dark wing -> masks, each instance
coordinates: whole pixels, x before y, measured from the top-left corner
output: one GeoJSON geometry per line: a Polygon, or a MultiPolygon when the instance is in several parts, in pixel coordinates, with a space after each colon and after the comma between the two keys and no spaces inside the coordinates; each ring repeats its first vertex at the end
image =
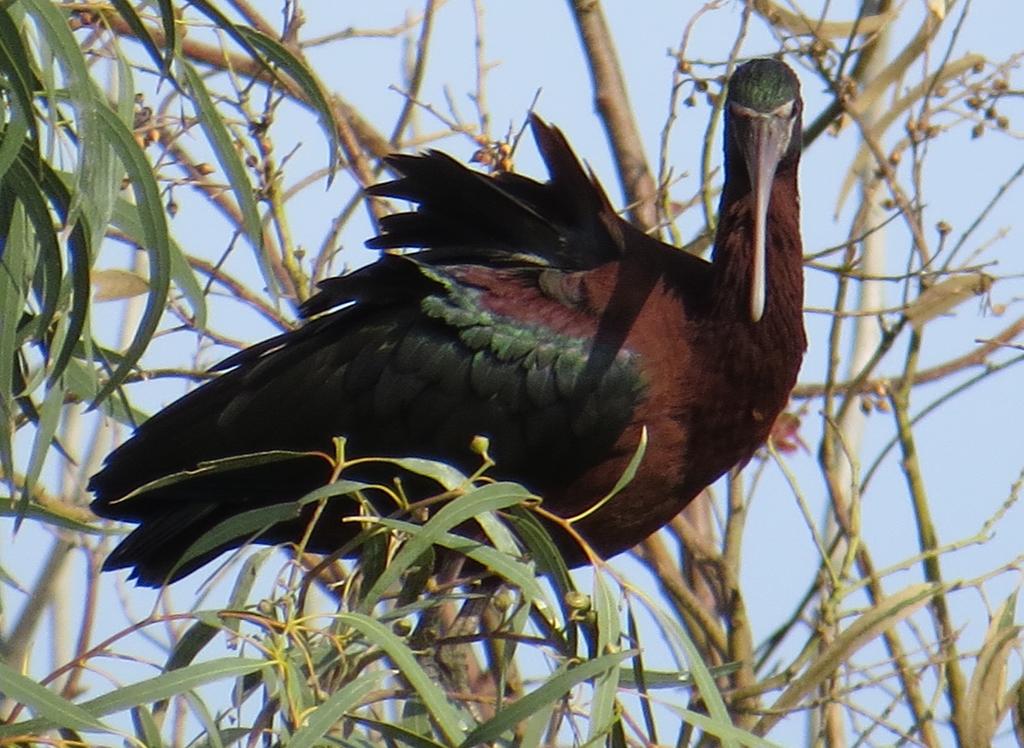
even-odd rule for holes
{"type": "MultiPolygon", "coordinates": [[[[141,425],[132,438],[114,452],[89,486],[97,495],[91,507],[98,515],[142,523],[107,560],[106,568],[133,566],[143,583],[160,584],[190,544],[219,521],[248,510],[295,500],[328,481],[330,465],[321,458],[306,458],[197,477],[123,498],[146,483],[217,458],[274,450],[332,452],[331,438],[348,437],[347,456],[419,456],[449,461],[470,471],[480,462],[468,448],[474,435],[489,436],[499,475],[520,478],[539,491],[568,482],[613,444],[645,391],[639,363],[625,351],[600,371],[588,370],[589,340],[569,331],[590,324],[581,312],[565,309],[565,331],[492,313],[485,308],[490,286],[515,287],[532,309],[560,303],[542,294],[536,272],[435,269],[402,257],[390,257],[381,267],[395,267],[396,277],[419,271],[424,287],[416,298],[375,307],[357,303],[242,353],[234,359],[235,368],[177,401],[141,425]]],[[[332,552],[352,536],[352,525],[324,519],[311,549],[332,552]]],[[[300,521],[271,529],[261,540],[273,543],[300,537],[300,521]]],[[[339,502],[332,520],[356,509],[339,502]]],[[[182,572],[209,560],[203,557],[182,572]]]]}
{"type": "MultiPolygon", "coordinates": [[[[616,232],[600,229],[619,220],[612,214],[594,218],[591,210],[608,204],[562,142],[545,158],[557,161],[550,186],[519,178],[489,179],[459,167],[441,176],[431,168],[396,182],[425,205],[412,219],[385,224],[386,235],[373,244],[390,247],[392,227],[398,234],[447,225],[450,241],[437,234],[430,244],[405,234],[401,243],[435,247],[413,257],[386,255],[373,265],[324,284],[324,291],[303,309],[310,314],[341,306],[298,329],[249,348],[216,367],[228,371],[157,413],[107,459],[105,467],[90,481],[97,515],[141,523],[110,555],[104,568],[132,567],[142,584],[161,585],[192,542],[215,525],[245,511],[292,501],[330,480],[328,461],[313,457],[200,476],[127,497],[144,484],[218,458],[271,450],[330,451],[333,436],[348,437],[348,455],[417,455],[477,467],[468,445],[475,434],[489,436],[500,474],[516,477],[539,491],[568,482],[613,445],[646,391],[640,362],[629,351],[619,351],[595,368],[588,360],[598,317],[576,272],[550,269],[559,265],[591,266],[619,252],[616,232]],[[478,180],[493,184],[495,190],[479,189],[448,195],[459,207],[448,210],[418,184],[478,180]],[[507,221],[504,226],[485,221],[470,233],[455,235],[461,212],[507,221]],[[499,238],[506,232],[527,243],[520,250],[499,238]],[[554,195],[571,183],[583,192],[554,195]]],[[[353,525],[339,520],[356,507],[338,500],[319,524],[310,548],[334,551],[354,534],[353,525]]],[[[259,540],[277,543],[301,537],[305,516],[275,525],[259,540]]],[[[245,539],[239,539],[186,564],[172,578],[180,577],[245,539]]],[[[436,154],[400,162],[411,170],[444,163],[436,154]]]]}
{"type": "Polygon", "coordinates": [[[367,241],[368,247],[384,249],[416,247],[429,248],[420,259],[437,263],[531,264],[568,270],[586,270],[621,258],[620,226],[627,225],[616,214],[599,184],[585,172],[562,133],[533,115],[530,124],[551,179],[546,183],[508,172],[491,176],[469,170],[442,152],[433,151],[421,156],[395,155],[387,157],[388,164],[402,176],[397,180],[372,186],[368,194],[407,200],[419,205],[415,212],[393,214],[382,219],[382,235],[367,241]]]}

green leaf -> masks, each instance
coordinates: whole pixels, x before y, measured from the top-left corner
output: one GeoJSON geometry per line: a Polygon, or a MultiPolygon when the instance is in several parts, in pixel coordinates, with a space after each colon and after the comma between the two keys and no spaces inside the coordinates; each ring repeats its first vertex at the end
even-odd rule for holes
{"type": "MultiPolygon", "coordinates": [[[[0,516],[16,517],[21,516],[27,519],[36,520],[53,526],[88,534],[99,535],[110,535],[119,534],[118,531],[97,526],[75,518],[69,514],[61,514],[58,508],[49,508],[36,503],[30,504],[22,510],[18,503],[9,498],[0,498],[0,516]]],[[[82,510],[72,507],[68,508],[77,515],[81,514],[82,510]]]]}
{"type": "Polygon", "coordinates": [[[793,681],[771,706],[770,711],[758,724],[756,731],[764,735],[781,715],[788,713],[799,704],[803,697],[829,678],[861,648],[912,614],[942,590],[942,585],[935,583],[920,583],[908,587],[895,594],[879,600],[856,619],[831,642],[826,649],[814,658],[805,672],[793,681]]]}
{"type": "Polygon", "coordinates": [[[450,743],[455,743],[460,739],[464,731],[461,717],[452,705],[448,702],[444,693],[424,671],[407,643],[392,633],[390,629],[374,619],[360,613],[343,613],[336,616],[337,624],[350,627],[360,632],[374,645],[384,651],[412,688],[418,695],[440,729],[450,743]]]}
{"type": "Polygon", "coordinates": [[[255,48],[259,49],[269,62],[284,70],[298,85],[319,117],[321,126],[329,142],[329,170],[332,175],[337,169],[340,146],[334,122],[333,112],[321,84],[312,71],[279,42],[252,28],[236,25],[237,32],[255,48]]]}
{"type": "MultiPolygon", "coordinates": [[[[90,722],[75,729],[118,733],[97,720],[100,717],[140,705],[165,699],[215,681],[243,676],[269,666],[270,662],[248,658],[224,657],[162,674],[133,684],[128,685],[79,705],[59,700],[76,710],[81,710],[90,722]]],[[[40,731],[59,726],[73,726],[69,723],[58,719],[58,715],[46,714],[43,718],[7,725],[0,726],[0,739],[21,735],[25,731],[40,731]]],[[[6,687],[5,671],[14,672],[0,663],[0,687],[6,687]]],[[[44,691],[41,686],[31,684],[44,691]]],[[[22,675],[17,677],[27,681],[22,675]]]]}
{"type": "Polygon", "coordinates": [[[248,173],[234,145],[234,139],[224,124],[222,116],[215,106],[198,71],[185,60],[180,63],[184,79],[191,95],[191,100],[197,111],[200,125],[207,137],[217,160],[226,174],[242,217],[242,223],[255,253],[265,284],[272,289],[277,287],[274,272],[264,251],[262,224],[248,173]]]}
{"type": "Polygon", "coordinates": [[[500,739],[503,734],[513,729],[521,722],[566,695],[576,686],[609,670],[618,670],[618,664],[637,653],[631,650],[602,656],[588,660],[575,667],[562,668],[535,690],[502,709],[492,718],[469,733],[460,745],[463,748],[469,748],[500,739]]]}
{"type": "MultiPolygon", "coordinates": [[[[23,281],[34,251],[34,244],[28,240],[23,211],[18,206],[13,191],[0,181],[0,229],[4,238],[2,271],[0,275],[0,319],[13,320],[20,318],[25,302],[26,290],[23,286],[23,281]]],[[[18,330],[15,324],[0,325],[0,382],[4,383],[0,392],[0,471],[7,476],[14,476],[13,437],[16,425],[16,374],[20,368],[18,330]]]]}
{"type": "Polygon", "coordinates": [[[668,704],[668,708],[682,717],[684,721],[697,727],[709,735],[713,735],[728,743],[749,746],[753,748],[782,748],[777,744],[734,726],[728,719],[724,720],[714,718],[698,712],[668,704]]]}
{"type": "Polygon", "coordinates": [[[106,135],[126,170],[134,192],[149,261],[149,283],[151,290],[137,330],[124,355],[123,359],[97,397],[94,407],[120,385],[142,355],[155,332],[166,303],[170,282],[170,252],[168,231],[157,185],[148,161],[124,123],[108,107],[99,107],[97,111],[106,135]]]}
{"type": "Polygon", "coordinates": [[[360,674],[358,679],[353,681],[334,693],[305,717],[303,726],[295,732],[287,744],[289,748],[313,748],[321,744],[320,739],[352,709],[356,708],[373,689],[378,688],[386,673],[378,672],[360,674]]]}
{"type": "Polygon", "coordinates": [[[359,608],[361,612],[369,612],[381,597],[421,555],[436,542],[439,537],[458,525],[481,513],[500,510],[520,503],[532,496],[524,487],[511,483],[499,482],[476,489],[443,506],[401,549],[363,598],[359,608]]]}
{"type": "Polygon", "coordinates": [[[0,691],[8,699],[28,707],[40,718],[21,722],[0,725],[0,739],[16,736],[36,734],[47,726],[59,726],[82,731],[97,732],[115,732],[98,719],[94,712],[68,701],[27,677],[19,673],[0,661],[0,691]]]}
{"type": "Polygon", "coordinates": [[[180,40],[176,32],[176,19],[172,0],[157,0],[157,4],[160,10],[163,30],[165,39],[164,40],[167,51],[164,66],[166,75],[170,75],[170,69],[173,58],[179,51],[180,40]]]}
{"type": "Polygon", "coordinates": [[[468,478],[458,470],[450,465],[439,461],[412,457],[404,458],[380,458],[380,462],[395,465],[407,471],[433,479],[447,491],[453,491],[467,486],[468,478]]]}
{"type": "MultiPolygon", "coordinates": [[[[274,505],[259,507],[230,516],[203,534],[189,546],[172,568],[170,575],[190,562],[220,548],[234,544],[241,538],[245,538],[247,542],[253,541],[273,526],[279,523],[298,518],[304,506],[322,499],[329,499],[335,496],[351,494],[363,488],[364,484],[351,481],[337,481],[314,491],[298,500],[274,505]]],[[[217,462],[222,463],[246,458],[228,458],[217,462]]]]}
{"type": "MultiPolygon", "coordinates": [[[[206,324],[206,299],[203,289],[180,246],[173,239],[169,239],[170,261],[170,270],[171,278],[176,286],[184,295],[192,311],[196,327],[203,328],[206,324]]],[[[139,247],[144,247],[146,240],[136,206],[121,198],[115,203],[112,224],[139,247]]]]}
{"type": "MultiPolygon", "coordinates": [[[[504,553],[474,540],[449,533],[443,533],[434,540],[435,544],[463,554],[492,571],[518,589],[522,591],[528,601],[538,600],[543,604],[547,597],[542,586],[538,582],[531,566],[504,553]]],[[[384,518],[374,524],[415,535],[423,530],[423,526],[408,522],[384,518]]]]}
{"type": "Polygon", "coordinates": [[[533,558],[539,571],[548,577],[553,587],[562,615],[561,621],[555,621],[553,609],[546,608],[537,610],[550,623],[549,627],[554,634],[565,629],[569,635],[560,650],[567,653],[576,653],[576,627],[569,625],[571,616],[566,604],[569,595],[578,591],[560,552],[546,528],[530,510],[522,506],[510,508],[507,513],[509,521],[533,558]]]}
{"type": "Polygon", "coordinates": [[[992,618],[977,658],[964,699],[964,723],[959,725],[961,738],[966,745],[993,745],[994,737],[1005,715],[1004,693],[1008,659],[1020,644],[1022,627],[1015,623],[1014,618],[1017,605],[1017,594],[1015,590],[1003,603],[992,618]]]}
{"type": "MultiPolygon", "coordinates": [[[[626,599],[627,610],[628,636],[630,641],[638,650],[638,655],[632,661],[632,668],[630,673],[635,679],[634,684],[638,690],[639,702],[644,717],[645,727],[647,731],[646,740],[652,743],[658,743],[656,724],[651,705],[651,701],[648,686],[647,672],[643,656],[643,647],[641,634],[630,598],[628,595],[626,599]]],[[[620,684],[622,679],[620,674],[620,684]]]]}
{"type": "Polygon", "coordinates": [[[162,748],[163,742],[160,731],[151,711],[144,704],[131,709],[132,719],[136,732],[139,743],[147,748],[162,748]]]}
{"type": "MultiPolygon", "coordinates": [[[[31,147],[37,150],[39,139],[38,126],[32,114],[34,91],[42,87],[32,66],[33,57],[26,48],[16,25],[6,7],[0,8],[0,69],[6,77],[7,90],[13,93],[10,121],[4,131],[0,146],[0,180],[31,132],[31,138],[27,140],[31,147]]],[[[34,150],[35,158],[39,159],[38,151],[34,150]]]]}
{"type": "Polygon", "coordinates": [[[154,677],[122,687],[112,692],[85,702],[82,707],[100,716],[123,710],[139,704],[155,702],[199,687],[208,683],[238,677],[258,671],[271,665],[269,661],[230,656],[191,665],[187,667],[173,670],[154,677]]]}
{"type": "MultiPolygon", "coordinates": [[[[56,434],[64,404],[64,392],[62,388],[53,383],[49,383],[39,411],[39,419],[36,424],[29,460],[25,473],[22,492],[23,496],[22,509],[27,512],[29,505],[29,499],[33,493],[46,459],[50,452],[51,445],[56,443],[56,434]]],[[[16,520],[15,529],[20,525],[21,517],[16,520]]]]}
{"type": "Polygon", "coordinates": [[[167,16],[164,17],[164,29],[167,40],[168,51],[166,57],[163,56],[159,47],[147,28],[130,4],[125,0],[110,0],[113,7],[124,20],[131,30],[133,35],[142,46],[153,61],[162,76],[170,78],[173,83],[173,77],[170,73],[170,64],[173,58],[173,49],[175,41],[173,11],[169,13],[169,35],[168,30],[167,16]]]}
{"type": "MultiPolygon", "coordinates": [[[[619,613],[616,600],[600,570],[595,570],[593,604],[596,617],[598,653],[618,652],[620,648],[621,631],[619,613]]],[[[616,703],[618,686],[619,668],[610,668],[595,679],[589,726],[589,739],[592,741],[608,733],[617,720],[616,703]]]]}
{"type": "Polygon", "coordinates": [[[404,745],[413,748],[448,748],[445,744],[439,743],[394,724],[356,716],[350,716],[349,720],[369,728],[394,741],[398,741],[398,745],[404,745]]]}
{"type": "MultiPolygon", "coordinates": [[[[689,673],[713,721],[722,724],[731,724],[729,714],[717,685],[715,674],[709,669],[700,652],[685,629],[681,626],[677,618],[656,606],[648,604],[648,609],[657,620],[667,643],[677,655],[678,659],[685,660],[689,667],[689,673]]],[[[733,745],[728,740],[725,745],[733,745]]]]}
{"type": "Polygon", "coordinates": [[[222,473],[289,460],[307,458],[317,453],[282,450],[270,450],[270,451],[247,454],[200,462],[196,468],[177,472],[148,482],[113,503],[126,502],[140,495],[198,477],[222,473]]]}
{"type": "Polygon", "coordinates": [[[225,546],[229,546],[244,538],[249,543],[275,524],[296,519],[300,513],[301,507],[296,501],[275,505],[261,507],[236,514],[220,522],[211,529],[205,532],[189,546],[172,568],[168,576],[172,578],[176,571],[186,566],[191,562],[225,546]]]}
{"type": "MultiPolygon", "coordinates": [[[[94,369],[86,366],[77,359],[72,358],[64,372],[63,383],[67,391],[83,402],[91,402],[99,391],[100,385],[94,369]]],[[[105,399],[100,405],[100,410],[106,415],[123,424],[133,427],[145,420],[146,416],[142,412],[130,408],[128,404],[121,398],[114,397],[105,399]]]]}
{"type": "Polygon", "coordinates": [[[333,113],[323,88],[312,71],[279,42],[254,29],[234,23],[213,4],[203,0],[191,0],[192,7],[207,16],[225,33],[237,43],[253,58],[268,66],[268,71],[273,75],[277,74],[270,66],[277,66],[292,78],[307,98],[311,106],[319,116],[321,126],[328,138],[330,147],[330,173],[336,172],[340,147],[336,130],[333,124],[333,113]]]}

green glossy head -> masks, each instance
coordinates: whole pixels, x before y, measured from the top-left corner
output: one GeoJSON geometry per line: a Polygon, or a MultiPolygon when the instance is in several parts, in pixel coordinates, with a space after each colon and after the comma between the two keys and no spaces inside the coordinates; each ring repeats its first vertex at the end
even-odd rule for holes
{"type": "Polygon", "coordinates": [[[799,83],[793,71],[785,64],[773,59],[764,58],[748,61],[737,68],[729,82],[728,95],[728,102],[762,113],[770,113],[791,102],[796,102],[800,97],[799,83]]]}
{"type": "Polygon", "coordinates": [[[766,302],[766,238],[769,206],[776,172],[780,164],[798,159],[800,151],[802,102],[797,77],[786,64],[772,59],[755,59],[738,67],[730,80],[725,110],[726,154],[726,189],[724,196],[745,197],[748,188],[753,201],[752,256],[750,303],[750,318],[756,324],[763,315],[766,302]]]}

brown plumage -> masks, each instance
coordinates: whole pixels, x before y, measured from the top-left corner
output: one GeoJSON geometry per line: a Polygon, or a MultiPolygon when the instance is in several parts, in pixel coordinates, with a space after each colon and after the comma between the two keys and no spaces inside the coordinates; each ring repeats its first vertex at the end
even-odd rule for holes
{"type": "MultiPolygon", "coordinates": [[[[140,523],[109,557],[105,568],[131,567],[142,584],[176,579],[247,539],[247,534],[178,567],[189,546],[207,529],[249,510],[292,502],[329,480],[328,464],[314,457],[195,478],[124,497],[149,482],[207,460],[266,450],[330,450],[332,436],[346,436],[349,455],[418,455],[473,468],[469,442],[476,433],[490,437],[495,476],[516,479],[544,497],[544,508],[566,518],[582,514],[613,489],[647,430],[649,445],[633,482],[574,526],[606,558],[629,548],[660,527],[726,470],[749,459],[767,437],[796,380],[805,346],[802,318],[802,256],[797,185],[801,104],[796,78],[783,63],[758,59],[736,69],[727,102],[725,182],[711,263],[648,237],[617,216],[600,187],[582,168],[560,132],[533,118],[533,131],[552,178],[544,184],[510,173],[487,178],[436,152],[387,159],[400,179],[371,188],[371,194],[408,199],[420,209],[387,217],[370,247],[423,249],[410,255],[385,254],[373,265],[328,281],[301,311],[314,318],[303,327],[252,347],[217,366],[227,372],[155,415],[112,455],[91,482],[97,515],[140,523]]],[[[355,510],[351,498],[334,498],[313,533],[310,550],[332,552],[353,536],[355,526],[340,519],[355,510]]],[[[308,507],[301,517],[269,527],[258,542],[297,540],[310,516],[308,507]]],[[[556,535],[570,564],[585,558],[573,540],[556,535]]]]}

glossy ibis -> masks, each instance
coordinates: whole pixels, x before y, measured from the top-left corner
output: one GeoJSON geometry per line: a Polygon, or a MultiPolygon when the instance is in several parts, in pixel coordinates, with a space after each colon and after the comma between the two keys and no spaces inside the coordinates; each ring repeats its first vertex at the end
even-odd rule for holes
{"type": "MultiPolygon", "coordinates": [[[[650,442],[640,468],[627,488],[574,525],[599,554],[607,557],[627,549],[661,527],[726,470],[751,458],[789,398],[804,353],[802,256],[797,179],[802,107],[796,76],[782,63],[760,58],[735,69],[725,106],[725,177],[712,261],[708,262],[649,237],[617,216],[596,179],[582,168],[560,131],[533,117],[532,130],[551,177],[545,184],[509,172],[490,177],[470,170],[440,152],[387,158],[398,179],[369,188],[369,194],[417,203],[419,209],[386,217],[370,248],[420,248],[413,254],[384,253],[374,264],[322,283],[320,293],[301,306],[308,323],[243,351],[214,367],[225,372],[145,421],[90,481],[96,514],[139,524],[106,559],[105,569],[130,567],[141,584],[156,585],[184,576],[245,538],[176,567],[190,545],[208,529],[245,511],[294,501],[331,479],[327,461],[313,457],[201,476],[135,493],[139,486],[216,458],[271,450],[332,451],[332,436],[347,436],[348,455],[414,455],[447,461],[471,470],[480,463],[468,447],[475,434],[489,437],[496,476],[516,479],[543,496],[545,509],[574,518],[605,497],[624,471],[646,427],[650,442]]],[[[340,520],[356,510],[348,497],[332,500],[312,532],[308,549],[332,553],[354,534],[355,525],[340,520]]],[[[292,542],[303,536],[310,514],[272,526],[257,542],[292,542]]],[[[577,543],[559,535],[569,563],[583,562],[577,543]]]]}

